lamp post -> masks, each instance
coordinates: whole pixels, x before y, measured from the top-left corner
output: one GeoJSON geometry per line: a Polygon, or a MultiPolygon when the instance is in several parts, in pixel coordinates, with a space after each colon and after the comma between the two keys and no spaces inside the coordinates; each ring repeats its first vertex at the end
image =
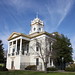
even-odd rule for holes
{"type": "Polygon", "coordinates": [[[63,71],[63,65],[64,67],[63,63],[64,57],[62,57],[62,68],[61,68],[63,71]]]}

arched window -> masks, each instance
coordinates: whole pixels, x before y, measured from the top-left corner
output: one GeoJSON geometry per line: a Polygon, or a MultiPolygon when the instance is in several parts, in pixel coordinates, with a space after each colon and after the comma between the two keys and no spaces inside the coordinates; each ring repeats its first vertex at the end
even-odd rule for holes
{"type": "Polygon", "coordinates": [[[36,29],[37,28],[34,28],[34,32],[36,29]]]}
{"type": "Polygon", "coordinates": [[[38,29],[41,31],[41,28],[38,29]]]}

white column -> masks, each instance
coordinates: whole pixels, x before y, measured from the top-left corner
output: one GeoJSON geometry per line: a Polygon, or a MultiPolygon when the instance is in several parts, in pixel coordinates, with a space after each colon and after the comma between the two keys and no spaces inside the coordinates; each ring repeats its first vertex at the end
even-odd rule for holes
{"type": "Polygon", "coordinates": [[[20,40],[20,55],[22,51],[22,37],[20,40]]]}
{"type": "Polygon", "coordinates": [[[9,47],[10,42],[8,42],[8,54],[11,52],[9,51],[10,49],[9,50],[10,46],[9,47]]]}
{"type": "Polygon", "coordinates": [[[51,65],[54,66],[53,63],[53,58],[51,61],[51,65]]]}
{"type": "Polygon", "coordinates": [[[12,49],[11,53],[13,53],[13,40],[12,43],[12,47],[11,45],[12,49]]]}
{"type": "Polygon", "coordinates": [[[15,53],[16,55],[17,49],[17,41],[16,39],[16,44],[15,53]]]}
{"type": "Polygon", "coordinates": [[[50,66],[50,56],[48,59],[49,63],[49,68],[50,66]]]}

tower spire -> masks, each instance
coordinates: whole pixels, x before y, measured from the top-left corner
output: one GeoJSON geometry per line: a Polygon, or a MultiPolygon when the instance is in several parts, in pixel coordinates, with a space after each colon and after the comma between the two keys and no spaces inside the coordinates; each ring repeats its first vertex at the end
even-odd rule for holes
{"type": "Polygon", "coordinates": [[[38,18],[38,11],[36,14],[36,18],[38,18]]]}

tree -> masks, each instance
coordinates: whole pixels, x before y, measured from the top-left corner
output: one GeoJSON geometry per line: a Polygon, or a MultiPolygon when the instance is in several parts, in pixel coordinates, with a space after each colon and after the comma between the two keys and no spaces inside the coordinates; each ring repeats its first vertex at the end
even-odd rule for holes
{"type": "Polygon", "coordinates": [[[54,41],[52,40],[51,39],[46,37],[45,40],[35,39],[36,45],[35,43],[32,47],[31,45],[32,50],[38,55],[35,57],[40,57],[38,58],[42,59],[44,66],[44,71],[47,72],[47,65],[49,61],[49,57],[51,56],[51,43],[54,41]],[[39,48],[39,52],[35,51],[35,48],[34,50],[33,46],[37,46],[39,48]]]}
{"type": "Polygon", "coordinates": [[[4,63],[4,50],[2,42],[2,40],[0,40],[0,63],[4,63]]]}
{"type": "Polygon", "coordinates": [[[72,62],[72,46],[70,40],[71,39],[69,39],[62,34],[60,36],[60,34],[56,32],[57,33],[53,33],[56,35],[54,35],[56,40],[53,45],[52,48],[53,48],[52,53],[52,58],[53,56],[55,66],[57,66],[58,68],[58,66],[62,69],[64,69],[66,64],[67,63],[72,62]]]}

